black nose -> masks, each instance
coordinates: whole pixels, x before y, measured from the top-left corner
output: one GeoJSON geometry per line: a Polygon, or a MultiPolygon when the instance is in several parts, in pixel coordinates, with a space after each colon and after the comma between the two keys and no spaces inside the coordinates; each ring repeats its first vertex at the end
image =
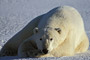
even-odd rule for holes
{"type": "Polygon", "coordinates": [[[44,54],[47,54],[48,52],[48,50],[46,49],[44,49],[42,50],[44,54]]]}

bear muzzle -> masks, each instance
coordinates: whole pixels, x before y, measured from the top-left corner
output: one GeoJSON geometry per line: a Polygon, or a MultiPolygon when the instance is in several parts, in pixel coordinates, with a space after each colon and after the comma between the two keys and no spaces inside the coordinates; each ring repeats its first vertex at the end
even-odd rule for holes
{"type": "Polygon", "coordinates": [[[48,51],[47,49],[43,49],[42,51],[45,55],[46,53],[47,55],[48,51]]]}

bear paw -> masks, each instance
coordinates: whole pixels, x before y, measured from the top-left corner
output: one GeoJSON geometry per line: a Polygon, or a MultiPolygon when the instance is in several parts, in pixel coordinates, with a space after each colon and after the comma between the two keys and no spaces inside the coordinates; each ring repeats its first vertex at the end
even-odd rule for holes
{"type": "Polygon", "coordinates": [[[41,51],[37,50],[28,50],[30,51],[26,51],[18,53],[19,57],[33,57],[31,58],[36,57],[40,54],[41,54],[41,51]]]}
{"type": "Polygon", "coordinates": [[[6,49],[7,48],[3,49],[0,51],[0,56],[13,56],[17,55],[17,50],[16,50],[12,48],[8,48],[6,49]]]}
{"type": "Polygon", "coordinates": [[[47,57],[56,57],[51,54],[42,54],[35,57],[38,57],[36,58],[47,57]]]}

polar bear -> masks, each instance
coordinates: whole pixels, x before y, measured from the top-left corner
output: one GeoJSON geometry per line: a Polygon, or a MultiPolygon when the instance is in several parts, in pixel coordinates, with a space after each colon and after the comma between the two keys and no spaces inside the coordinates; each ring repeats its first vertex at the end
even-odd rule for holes
{"type": "Polygon", "coordinates": [[[87,51],[87,50],[89,46],[89,41],[87,36],[85,32],[84,25],[82,18],[79,13],[75,8],[68,6],[61,6],[56,8],[55,8],[50,11],[47,13],[35,18],[36,19],[34,19],[23,29],[13,37],[4,45],[0,52],[0,56],[13,56],[17,55],[21,57],[55,57],[68,56],[72,56],[77,53],[81,53],[87,51]]]}

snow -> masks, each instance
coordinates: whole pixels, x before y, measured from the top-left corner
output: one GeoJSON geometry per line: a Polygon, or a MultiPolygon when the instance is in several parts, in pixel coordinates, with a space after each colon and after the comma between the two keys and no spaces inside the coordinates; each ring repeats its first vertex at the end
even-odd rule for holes
{"type": "MultiPolygon", "coordinates": [[[[38,16],[45,13],[54,8],[58,6],[67,5],[71,6],[77,9],[80,13],[84,21],[85,25],[85,29],[89,38],[90,41],[90,0],[0,0],[0,50],[6,42],[13,36],[18,32],[33,19],[38,16]]],[[[70,57],[65,57],[67,56],[61,57],[57,57],[59,58],[54,57],[46,58],[20,58],[17,56],[12,56],[0,57],[0,60],[7,60],[5,59],[10,60],[10,59],[13,60],[36,60],[36,59],[39,60],[90,60],[90,52],[86,52],[81,54],[80,54],[70,57]]]]}

